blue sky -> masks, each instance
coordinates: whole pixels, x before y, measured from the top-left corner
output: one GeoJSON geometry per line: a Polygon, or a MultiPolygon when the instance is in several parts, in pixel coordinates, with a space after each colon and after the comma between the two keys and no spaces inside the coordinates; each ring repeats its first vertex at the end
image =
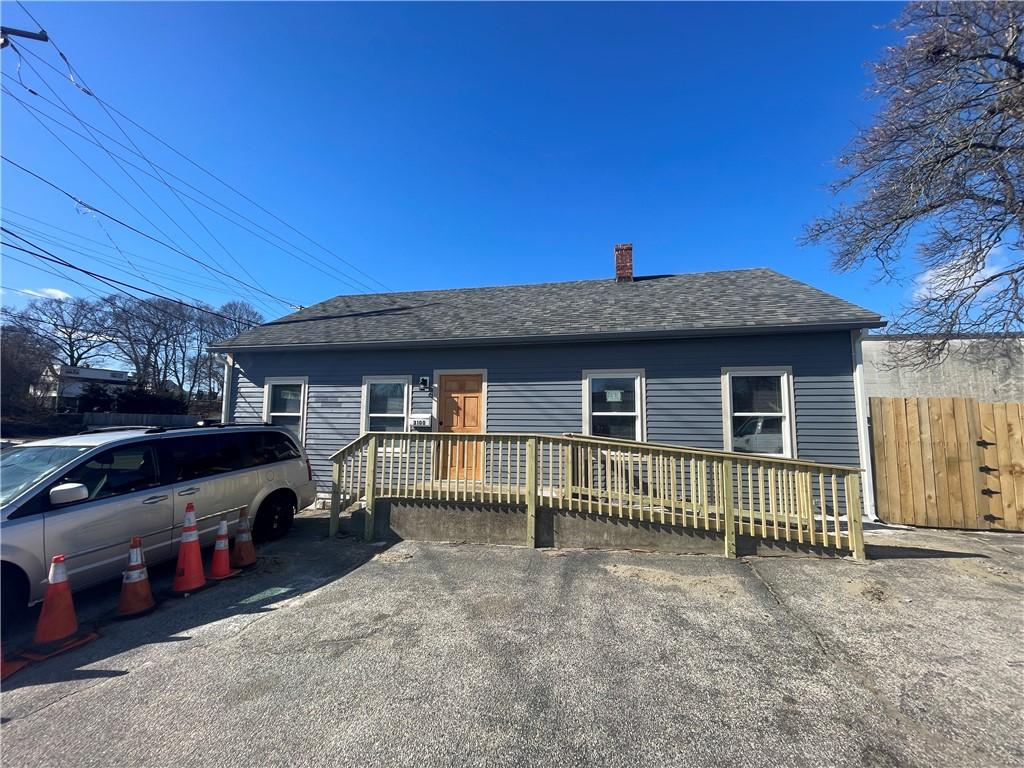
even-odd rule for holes
{"type": "MultiPolygon", "coordinates": [[[[33,11],[96,94],[317,241],[394,290],[610,277],[614,242],[633,241],[637,274],[651,274],[768,266],[890,316],[910,285],[876,285],[869,271],[841,276],[830,271],[827,250],[796,245],[804,224],[832,204],[825,187],[836,174],[832,161],[877,106],[866,99],[868,63],[897,38],[885,26],[900,10],[896,4],[525,4],[29,3],[33,11]]],[[[248,282],[229,252],[274,296],[306,305],[353,289],[334,275],[344,266],[122,121],[149,159],[320,258],[321,272],[193,205],[223,250],[166,189],[136,173],[140,184],[171,214],[168,220],[102,151],[50,124],[107,181],[188,253],[248,282]]],[[[141,285],[140,274],[214,305],[252,292],[118,226],[76,210],[72,202],[4,163],[1,192],[7,227],[28,227],[94,251],[79,253],[33,234],[27,236],[76,264],[141,285]]],[[[89,202],[155,235],[156,230],[84,167],[5,93],[2,114],[3,153],[89,202]]],[[[52,100],[26,63],[33,63],[80,118],[128,143],[95,102],[26,54],[23,82],[52,100]]],[[[4,259],[2,284],[21,291],[51,288],[87,296],[81,286],[4,259]]],[[[2,51],[5,88],[81,130],[80,126],[25,92],[16,80],[17,53],[2,51]]],[[[32,27],[20,8],[3,2],[4,24],[32,27]]],[[[16,44],[62,66],[49,45],[23,40],[16,44]]],[[[269,317],[288,310],[269,299],[262,307],[269,317]]],[[[26,296],[4,291],[4,303],[21,304],[26,296]]]]}

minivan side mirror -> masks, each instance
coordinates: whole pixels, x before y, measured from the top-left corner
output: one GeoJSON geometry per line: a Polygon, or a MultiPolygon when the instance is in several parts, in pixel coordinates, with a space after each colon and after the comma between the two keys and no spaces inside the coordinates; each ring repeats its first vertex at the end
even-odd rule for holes
{"type": "Polygon", "coordinates": [[[89,495],[88,487],[80,483],[65,483],[52,488],[49,493],[49,499],[52,506],[59,506],[81,501],[86,500],[89,495]]]}

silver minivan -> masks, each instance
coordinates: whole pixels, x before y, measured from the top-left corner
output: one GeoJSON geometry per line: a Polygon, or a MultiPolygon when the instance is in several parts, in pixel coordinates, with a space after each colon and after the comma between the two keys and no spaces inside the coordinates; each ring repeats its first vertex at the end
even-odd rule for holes
{"type": "Polygon", "coordinates": [[[57,554],[66,555],[71,588],[78,589],[121,575],[131,536],[142,536],[148,564],[176,557],[186,505],[193,502],[202,545],[213,542],[220,519],[226,519],[233,534],[241,506],[248,505],[255,540],[275,539],[289,530],[295,512],[314,502],[316,493],[310,464],[302,448],[287,429],[268,426],[226,426],[180,429],[144,428],[94,432],[14,446],[0,450],[0,606],[7,617],[44,596],[50,559],[57,554]]]}

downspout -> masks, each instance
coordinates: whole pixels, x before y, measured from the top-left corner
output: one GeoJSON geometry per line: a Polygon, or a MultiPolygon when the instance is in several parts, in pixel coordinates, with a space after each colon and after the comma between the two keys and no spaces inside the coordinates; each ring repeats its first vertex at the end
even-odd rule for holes
{"type": "Polygon", "coordinates": [[[864,381],[862,341],[867,332],[863,330],[853,330],[851,334],[853,365],[853,373],[860,465],[863,470],[863,495],[865,516],[871,521],[877,521],[871,452],[871,445],[868,420],[869,410],[864,381]]]}
{"type": "Polygon", "coordinates": [[[222,393],[222,402],[221,423],[229,423],[231,420],[231,403],[233,395],[233,369],[234,367],[232,354],[228,353],[224,355],[224,377],[222,393]]]}

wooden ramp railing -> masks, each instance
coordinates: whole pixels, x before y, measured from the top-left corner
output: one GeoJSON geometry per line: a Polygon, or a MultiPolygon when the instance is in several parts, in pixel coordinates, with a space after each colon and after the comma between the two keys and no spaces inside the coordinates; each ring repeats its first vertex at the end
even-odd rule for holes
{"type": "Polygon", "coordinates": [[[408,433],[366,433],[332,456],[331,534],[337,531],[340,511],[361,499],[366,504],[366,538],[373,536],[374,503],[378,498],[516,505],[527,508],[526,544],[534,545],[538,507],[719,532],[724,535],[726,556],[735,556],[737,535],[851,551],[858,558],[864,558],[859,468],[712,450],[575,435],[408,433]]]}

